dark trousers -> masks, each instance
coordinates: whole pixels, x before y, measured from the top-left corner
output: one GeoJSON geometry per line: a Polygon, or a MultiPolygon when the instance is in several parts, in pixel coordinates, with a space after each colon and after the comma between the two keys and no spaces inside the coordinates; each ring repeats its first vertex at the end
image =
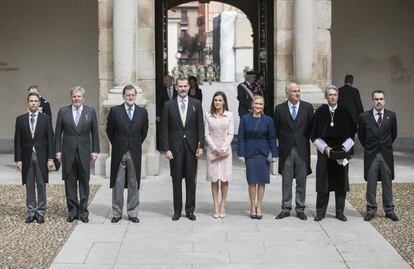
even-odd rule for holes
{"type": "Polygon", "coordinates": [[[185,210],[186,214],[193,213],[195,209],[196,181],[195,177],[197,166],[197,161],[194,154],[186,142],[185,142],[178,153],[173,156],[175,158],[170,161],[171,173],[172,175],[173,193],[174,213],[180,215],[182,211],[182,179],[185,178],[186,196],[185,210]]]}
{"type": "Polygon", "coordinates": [[[392,180],[391,171],[381,154],[382,153],[378,153],[375,158],[371,166],[368,171],[367,178],[367,191],[366,195],[367,205],[367,213],[371,214],[375,214],[377,210],[376,197],[377,185],[377,181],[380,177],[382,184],[382,197],[383,207],[386,215],[394,213],[394,208],[392,188],[392,180]]]}
{"type": "Polygon", "coordinates": [[[79,151],[75,155],[72,167],[65,181],[65,193],[67,202],[68,214],[71,217],[88,217],[89,213],[87,208],[89,195],[89,177],[84,170],[81,163],[79,156],[79,151]],[[79,201],[78,198],[78,181],[79,183],[79,201]]]}
{"type": "MultiPolygon", "coordinates": [[[[330,193],[326,193],[318,192],[317,193],[316,207],[317,215],[320,216],[324,217],[326,214],[330,193]]],[[[341,192],[335,191],[335,200],[336,212],[336,216],[340,216],[343,215],[345,205],[346,193],[347,192],[341,192]]]]}
{"type": "Polygon", "coordinates": [[[27,212],[28,216],[33,216],[37,215],[44,216],[46,209],[46,184],[39,167],[37,156],[35,152],[32,152],[31,160],[30,161],[29,168],[26,180],[26,200],[27,212]],[[36,198],[36,188],[37,190],[37,201],[36,198]]]}

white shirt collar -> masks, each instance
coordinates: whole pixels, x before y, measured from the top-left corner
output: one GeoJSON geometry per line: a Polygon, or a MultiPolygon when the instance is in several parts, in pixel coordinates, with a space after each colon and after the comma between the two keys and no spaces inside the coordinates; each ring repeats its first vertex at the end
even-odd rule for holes
{"type": "MultiPolygon", "coordinates": [[[[128,110],[128,109],[130,106],[125,102],[124,101],[124,106],[126,110],[127,112],[128,110]]],[[[132,105],[131,108],[133,112],[135,108],[135,105],[132,105]]]]}
{"type": "Polygon", "coordinates": [[[328,104],[329,111],[331,112],[335,112],[336,108],[337,110],[338,105],[337,104],[333,107],[332,107],[328,104]]]}
{"type": "Polygon", "coordinates": [[[179,103],[184,100],[185,103],[189,102],[188,101],[188,95],[184,98],[180,97],[182,96],[177,95],[177,99],[178,103],[179,103]]]}
{"type": "Polygon", "coordinates": [[[288,102],[289,109],[292,110],[292,107],[295,106],[296,110],[298,110],[300,103],[300,99],[295,105],[293,104],[288,100],[287,102],[288,102]]]}
{"type": "MultiPolygon", "coordinates": [[[[79,111],[82,112],[83,110],[83,106],[82,104],[79,108],[79,111]]],[[[76,111],[77,108],[76,107],[72,105],[72,111],[76,111]]]]}
{"type": "Polygon", "coordinates": [[[380,110],[382,111],[377,111],[374,107],[373,109],[373,113],[374,117],[379,116],[376,114],[381,113],[382,116],[384,116],[384,109],[380,110]]]}
{"type": "Polygon", "coordinates": [[[30,117],[32,113],[36,114],[35,115],[35,118],[38,116],[39,112],[38,110],[35,112],[31,112],[30,109],[28,113],[29,113],[29,117],[30,117]]]}

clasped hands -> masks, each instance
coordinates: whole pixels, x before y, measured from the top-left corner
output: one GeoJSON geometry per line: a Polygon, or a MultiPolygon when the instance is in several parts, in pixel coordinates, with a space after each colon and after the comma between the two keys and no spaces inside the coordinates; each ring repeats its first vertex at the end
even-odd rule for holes
{"type": "MultiPolygon", "coordinates": [[[[165,155],[166,159],[170,160],[174,159],[174,157],[171,150],[167,150],[165,153],[165,155]]],[[[203,152],[203,149],[202,148],[198,148],[196,151],[195,157],[198,159],[202,156],[203,152]]]]}

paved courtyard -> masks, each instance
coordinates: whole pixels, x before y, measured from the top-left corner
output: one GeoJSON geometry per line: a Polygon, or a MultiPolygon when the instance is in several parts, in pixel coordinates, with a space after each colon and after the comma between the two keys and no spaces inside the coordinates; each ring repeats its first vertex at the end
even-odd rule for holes
{"type": "MultiPolygon", "coordinates": [[[[314,186],[315,180],[313,174],[308,181],[307,208],[305,212],[309,217],[307,221],[301,221],[293,215],[285,220],[275,220],[274,216],[280,211],[281,187],[281,176],[271,176],[271,183],[266,190],[263,220],[251,220],[248,216],[248,198],[243,167],[234,161],[234,176],[230,186],[225,219],[213,219],[210,186],[205,180],[205,160],[200,161],[197,188],[197,221],[193,222],[183,218],[176,222],[171,221],[172,207],[172,190],[167,161],[161,159],[162,170],[159,176],[143,180],[141,192],[140,224],[130,223],[125,215],[123,220],[116,224],[110,223],[111,215],[111,196],[108,179],[93,176],[91,184],[103,184],[90,205],[90,224],[79,223],[58,254],[50,268],[224,268],[410,268],[393,247],[368,223],[364,221],[359,213],[347,202],[345,214],[349,217],[347,222],[340,222],[334,218],[334,208],[330,205],[327,218],[320,222],[315,222],[311,219],[315,214],[315,197],[314,186]]],[[[2,166],[0,179],[3,184],[20,183],[18,174],[12,165],[12,155],[0,155],[0,162],[8,165],[2,166]]],[[[397,157],[397,182],[412,182],[413,169],[410,164],[413,160],[412,155],[397,157]]],[[[361,182],[362,160],[357,157],[351,161],[351,182],[361,182]]],[[[61,184],[59,173],[53,172],[51,179],[51,184],[61,184]]],[[[315,158],[312,158],[314,168],[315,158]]]]}

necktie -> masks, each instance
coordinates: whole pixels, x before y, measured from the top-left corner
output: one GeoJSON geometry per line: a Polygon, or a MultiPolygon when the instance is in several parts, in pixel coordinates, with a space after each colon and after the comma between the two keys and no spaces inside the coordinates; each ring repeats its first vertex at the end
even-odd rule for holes
{"type": "Polygon", "coordinates": [[[296,106],[294,104],[292,107],[292,114],[291,114],[294,121],[296,118],[297,114],[296,110],[296,106]]]}
{"type": "Polygon", "coordinates": [[[34,126],[36,114],[35,113],[31,113],[30,115],[30,119],[32,131],[34,128],[34,126]]]}
{"type": "Polygon", "coordinates": [[[133,117],[132,111],[132,107],[128,107],[128,116],[130,120],[131,122],[133,117]]]}
{"type": "Polygon", "coordinates": [[[76,110],[75,117],[75,124],[77,127],[80,119],[80,113],[81,115],[80,110],[79,108],[74,109],[76,110]]]}
{"type": "Polygon", "coordinates": [[[376,114],[378,115],[377,122],[378,126],[381,126],[382,122],[382,114],[383,113],[379,112],[376,114]]]}
{"type": "Polygon", "coordinates": [[[168,91],[169,99],[172,99],[172,88],[170,88],[172,87],[168,88],[168,91]]]}
{"type": "Polygon", "coordinates": [[[182,113],[186,112],[185,111],[186,105],[185,106],[185,101],[183,100],[182,99],[180,108],[182,113]]]}

